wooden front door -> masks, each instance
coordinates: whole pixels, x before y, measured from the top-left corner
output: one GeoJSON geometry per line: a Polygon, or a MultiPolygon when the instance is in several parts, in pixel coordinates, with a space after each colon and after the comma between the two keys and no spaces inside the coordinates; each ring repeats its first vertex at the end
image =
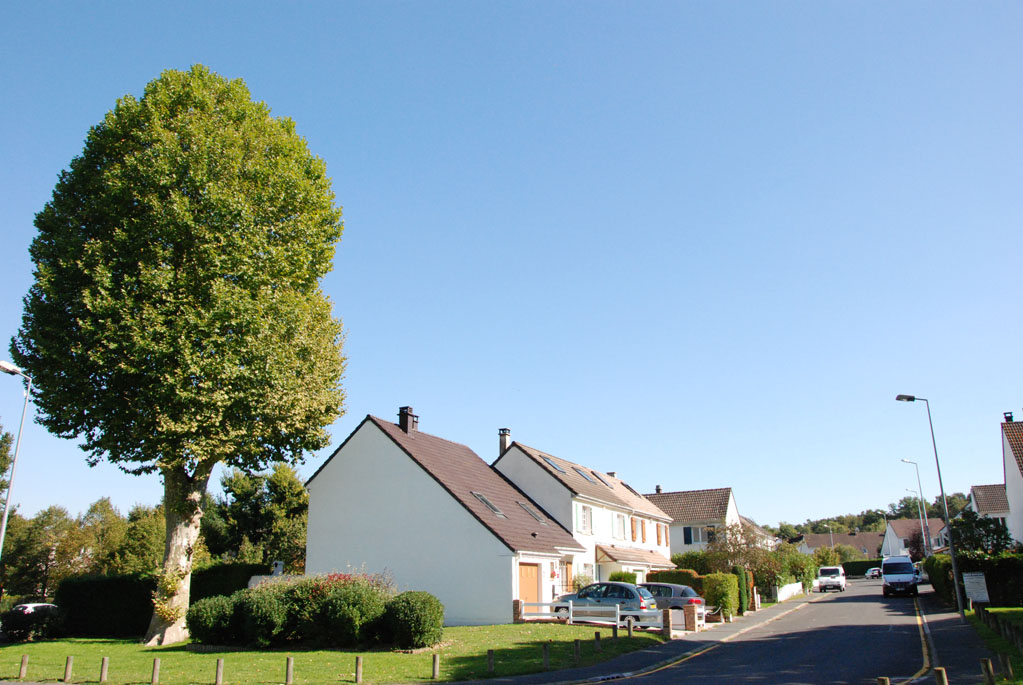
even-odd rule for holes
{"type": "Polygon", "coordinates": [[[519,599],[525,603],[537,603],[539,600],[539,564],[527,564],[519,563],[519,599]]]}

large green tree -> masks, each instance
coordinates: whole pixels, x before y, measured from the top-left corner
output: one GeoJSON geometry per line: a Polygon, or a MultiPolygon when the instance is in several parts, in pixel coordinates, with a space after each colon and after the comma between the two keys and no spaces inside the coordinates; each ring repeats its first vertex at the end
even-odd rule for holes
{"type": "Polygon", "coordinates": [[[159,474],[163,479],[167,535],[163,567],[146,642],[164,644],[184,639],[191,565],[202,514],[201,501],[214,465],[220,462],[248,471],[259,471],[276,461],[295,462],[329,442],[325,428],[342,413],[342,328],[318,282],[330,269],[343,226],[323,160],[312,155],[290,119],[273,117],[265,104],[253,101],[245,85],[195,65],[189,72],[167,71],[147,86],[141,99],[126,95],[88,134],[83,151],[60,176],[51,199],[36,217],[37,236],[30,247],[36,279],[25,299],[23,323],[10,348],[15,360],[34,377],[33,396],[42,424],[59,436],[80,439],[90,465],[106,458],[130,474],[159,474]]]}

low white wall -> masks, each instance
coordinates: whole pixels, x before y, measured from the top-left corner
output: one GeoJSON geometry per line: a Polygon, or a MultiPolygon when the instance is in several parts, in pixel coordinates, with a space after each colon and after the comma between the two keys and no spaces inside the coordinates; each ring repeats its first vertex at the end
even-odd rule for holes
{"type": "Polygon", "coordinates": [[[778,587],[776,590],[777,601],[782,602],[797,595],[804,593],[802,583],[798,582],[778,587]]]}

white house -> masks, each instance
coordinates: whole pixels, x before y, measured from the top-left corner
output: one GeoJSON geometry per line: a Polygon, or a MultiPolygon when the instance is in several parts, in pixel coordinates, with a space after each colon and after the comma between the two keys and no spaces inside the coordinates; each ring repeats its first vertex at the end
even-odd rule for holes
{"type": "Polygon", "coordinates": [[[640,583],[650,571],[675,568],[669,558],[669,517],[613,473],[604,473],[511,441],[509,430],[500,429],[500,455],[492,466],[530,496],[561,525],[572,531],[575,539],[585,550],[564,561],[560,570],[563,590],[570,591],[573,576],[587,576],[596,580],[607,580],[610,574],[617,571],[635,572],[640,583]]]}
{"type": "Polygon", "coordinates": [[[731,488],[722,488],[686,491],[664,492],[657,485],[655,493],[644,496],[671,517],[670,532],[671,545],[670,554],[704,550],[709,542],[713,541],[719,532],[731,525],[739,525],[741,521],[731,488]]]}
{"type": "Polygon", "coordinates": [[[1006,520],[1009,533],[1015,541],[1023,543],[1023,422],[1014,422],[1012,412],[1005,412],[1005,421],[1002,425],[1003,449],[1003,461],[1005,492],[1009,511],[1006,520]]]}
{"type": "Polygon", "coordinates": [[[396,424],[368,415],[308,481],[309,501],[306,572],[310,574],[357,571],[390,573],[399,589],[426,590],[444,603],[446,625],[474,625],[512,622],[512,600],[551,601],[560,590],[557,579],[562,566],[589,552],[544,508],[499,474],[468,447],[418,431],[418,419],[409,407],[402,407],[396,424]]]}
{"type": "Polygon", "coordinates": [[[974,511],[980,516],[985,516],[993,519],[1006,526],[1010,514],[1010,510],[1006,493],[1006,488],[1004,484],[993,484],[987,485],[971,486],[969,500],[965,508],[974,511]]]}
{"type": "MultiPolygon", "coordinates": [[[[921,522],[919,518],[888,520],[885,534],[882,540],[881,549],[882,556],[891,556],[908,555],[910,543],[913,536],[921,534],[921,522]]],[[[929,518],[924,520],[928,537],[928,550],[934,550],[944,546],[941,534],[945,524],[940,518],[929,518]]]]}

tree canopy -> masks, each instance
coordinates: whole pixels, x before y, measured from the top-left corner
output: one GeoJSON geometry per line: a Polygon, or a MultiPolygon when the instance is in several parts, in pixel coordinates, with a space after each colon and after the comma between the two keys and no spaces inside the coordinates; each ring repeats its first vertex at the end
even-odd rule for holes
{"type": "Polygon", "coordinates": [[[294,462],[329,442],[325,427],[342,414],[342,328],[318,282],[330,269],[343,226],[324,162],[312,154],[290,119],[273,117],[265,104],[253,101],[242,80],[228,80],[199,65],[186,72],[168,70],[147,86],[141,99],[126,95],[88,134],[83,151],[60,176],[51,199],[36,216],[37,235],[30,248],[36,278],[27,295],[22,324],[10,347],[13,357],[33,378],[38,421],[59,436],[79,439],[91,465],[105,458],[130,474],[159,473],[164,481],[168,536],[163,582],[149,642],[183,639],[183,607],[187,605],[189,562],[198,533],[202,496],[214,465],[220,462],[248,471],[262,470],[275,461],[294,462]]]}

